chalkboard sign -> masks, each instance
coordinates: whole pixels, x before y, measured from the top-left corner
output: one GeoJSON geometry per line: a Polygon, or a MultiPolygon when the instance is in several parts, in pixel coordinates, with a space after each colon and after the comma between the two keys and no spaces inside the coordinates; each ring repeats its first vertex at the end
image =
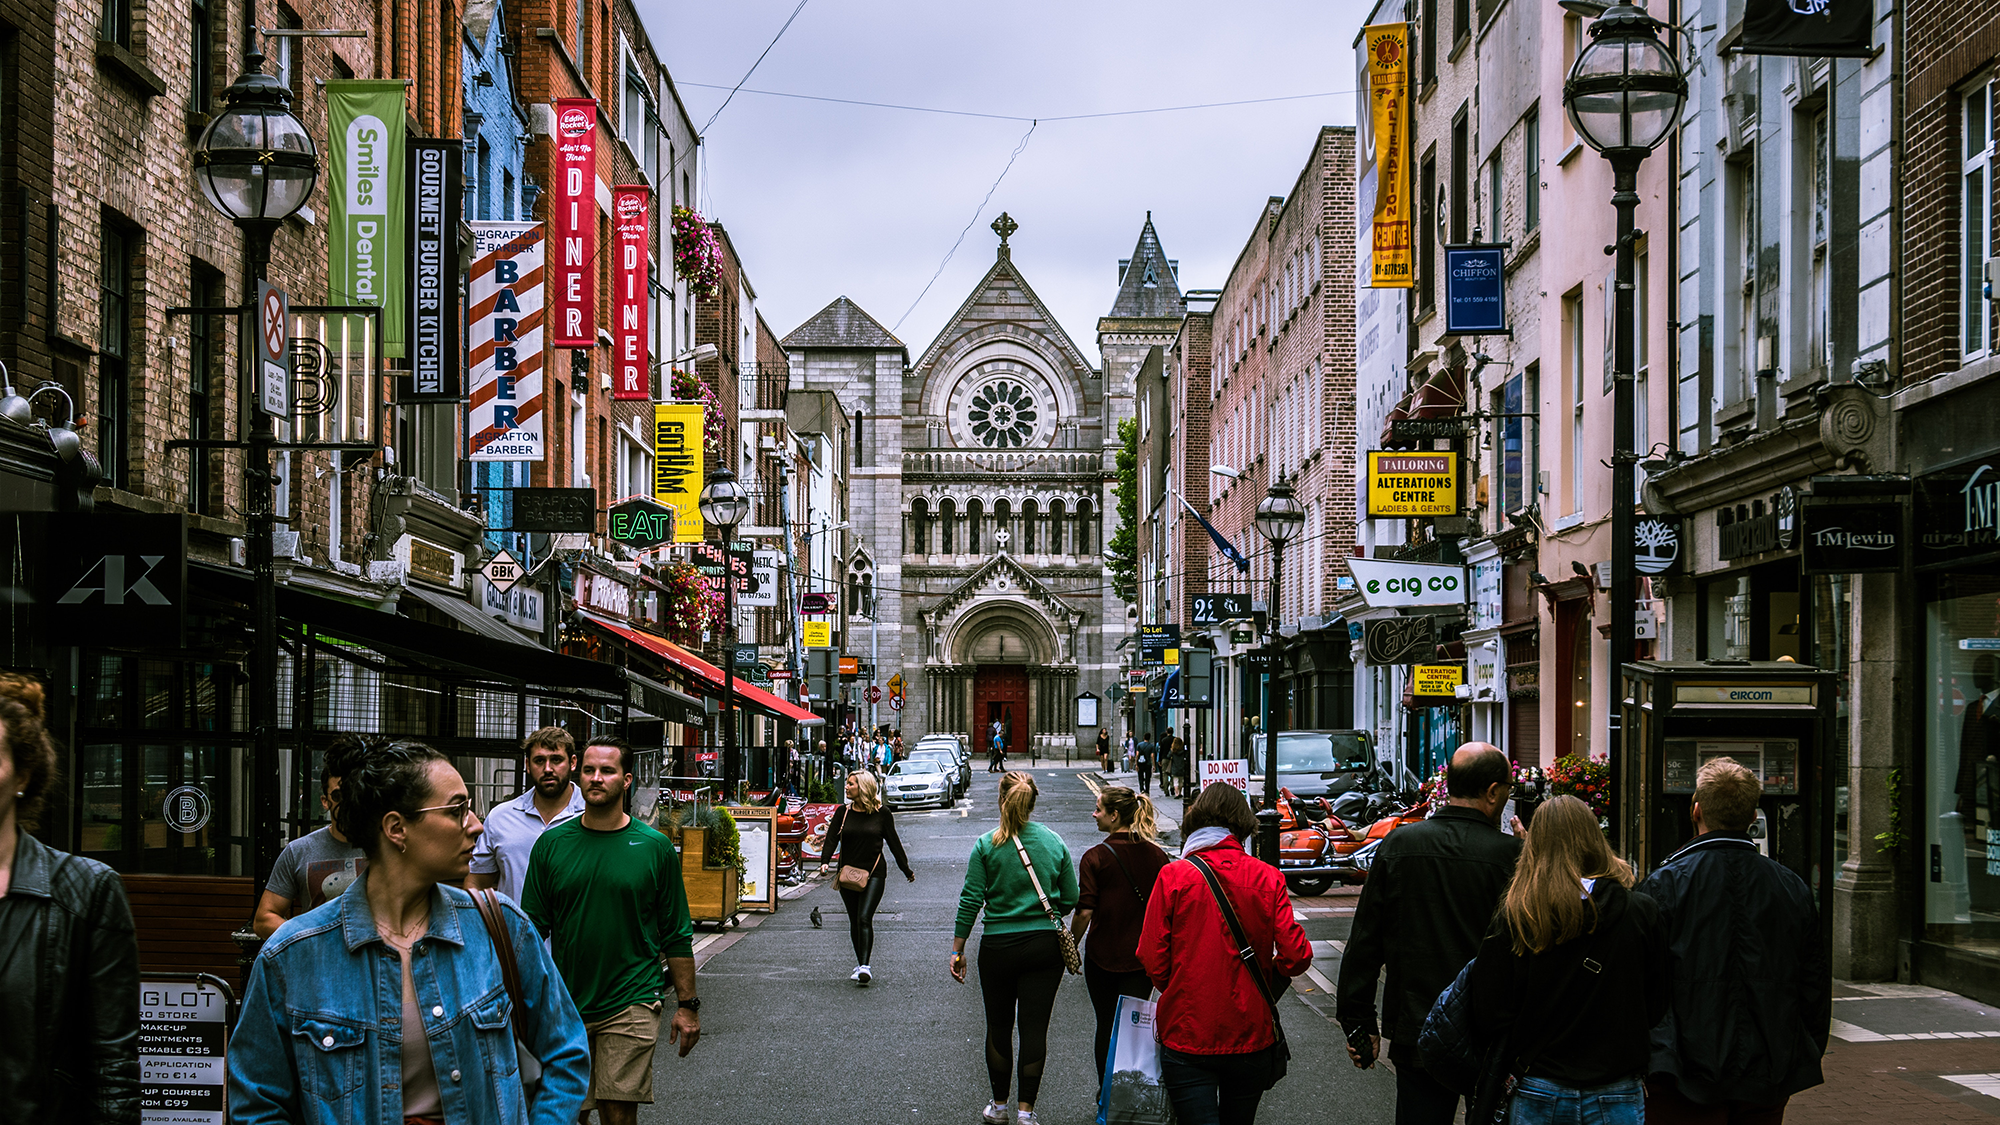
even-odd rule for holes
{"type": "Polygon", "coordinates": [[[592,488],[517,488],[512,490],[513,520],[508,530],[539,533],[592,532],[596,531],[597,513],[596,491],[592,488]]]}
{"type": "Polygon", "coordinates": [[[1364,621],[1364,650],[1367,663],[1377,666],[1424,663],[1435,659],[1435,622],[1431,616],[1411,616],[1364,621]]]}

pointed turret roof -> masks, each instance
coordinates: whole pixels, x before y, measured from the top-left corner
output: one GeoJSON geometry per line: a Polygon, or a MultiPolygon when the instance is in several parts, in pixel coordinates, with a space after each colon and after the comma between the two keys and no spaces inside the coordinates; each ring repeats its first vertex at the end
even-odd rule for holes
{"type": "Polygon", "coordinates": [[[1119,292],[1108,315],[1112,317],[1152,318],[1180,318],[1186,311],[1175,270],[1176,263],[1167,258],[1161,246],[1149,210],[1131,258],[1122,266],[1119,292]]]}
{"type": "Polygon", "coordinates": [[[785,348],[817,348],[900,349],[906,346],[844,294],[840,296],[780,341],[785,348]]]}

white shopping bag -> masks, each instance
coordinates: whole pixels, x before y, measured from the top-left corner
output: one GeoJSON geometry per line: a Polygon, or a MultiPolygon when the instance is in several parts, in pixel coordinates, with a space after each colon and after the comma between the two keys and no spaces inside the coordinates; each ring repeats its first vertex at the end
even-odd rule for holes
{"type": "Polygon", "coordinates": [[[1096,1125],[1173,1125],[1174,1119],[1168,1096],[1161,1082],[1161,1050],[1155,1031],[1156,1003],[1123,995],[1119,998],[1103,1077],[1096,1125]]]}

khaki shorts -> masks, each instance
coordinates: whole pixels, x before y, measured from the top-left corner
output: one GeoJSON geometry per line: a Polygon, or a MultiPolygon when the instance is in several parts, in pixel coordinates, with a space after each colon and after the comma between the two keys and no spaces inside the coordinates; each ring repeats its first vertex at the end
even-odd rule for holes
{"type": "Polygon", "coordinates": [[[601,1021],[585,1024],[592,1061],[592,1078],[582,1110],[593,1109],[599,1100],[649,1104],[653,1102],[653,1060],[661,1020],[662,1002],[633,1005],[601,1021]]]}

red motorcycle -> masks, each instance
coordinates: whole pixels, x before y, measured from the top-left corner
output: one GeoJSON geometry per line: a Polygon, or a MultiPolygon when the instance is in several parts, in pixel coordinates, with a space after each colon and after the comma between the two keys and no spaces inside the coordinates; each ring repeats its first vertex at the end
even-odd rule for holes
{"type": "Polygon", "coordinates": [[[1291,892],[1308,897],[1323,894],[1337,881],[1353,886],[1366,879],[1368,864],[1357,860],[1361,855],[1371,858],[1382,840],[1396,828],[1425,819],[1427,808],[1421,800],[1379,818],[1359,832],[1339,818],[1325,797],[1303,802],[1287,789],[1282,789],[1279,805],[1280,819],[1279,867],[1291,892]]]}

